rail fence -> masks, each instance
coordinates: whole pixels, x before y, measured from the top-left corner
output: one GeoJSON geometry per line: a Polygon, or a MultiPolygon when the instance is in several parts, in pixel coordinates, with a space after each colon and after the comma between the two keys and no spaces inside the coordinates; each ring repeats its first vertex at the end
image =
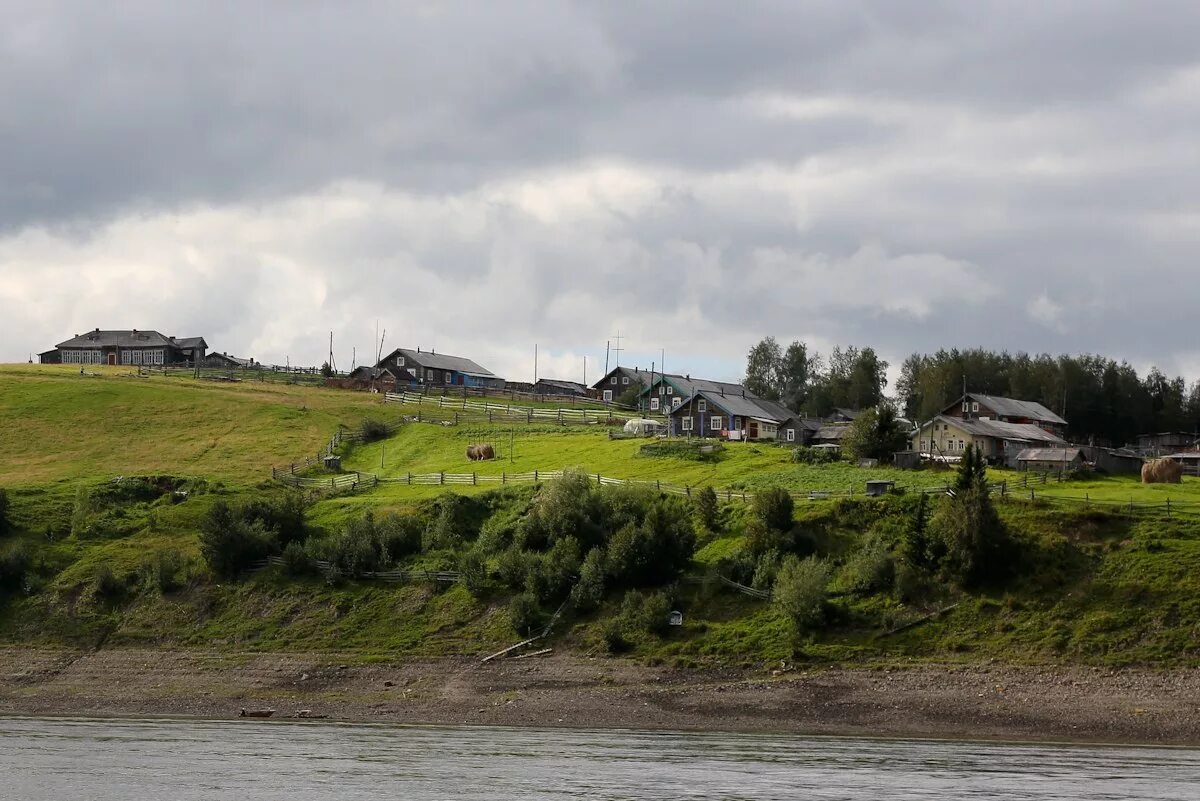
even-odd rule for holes
{"type": "MultiPolygon", "coordinates": [[[[421,571],[396,569],[385,571],[364,571],[357,574],[354,578],[378,580],[391,583],[411,583],[422,581],[441,583],[455,583],[461,580],[460,572],[452,571],[421,571]]],[[[274,556],[270,556],[255,565],[255,569],[261,569],[271,566],[282,566],[286,563],[282,557],[274,556]]],[[[332,575],[335,571],[334,565],[330,562],[323,560],[314,560],[313,563],[318,571],[327,576],[332,575]]]]}
{"type": "Polygon", "coordinates": [[[572,424],[604,424],[627,418],[628,414],[614,416],[614,409],[596,409],[538,408],[529,406],[471,400],[465,396],[456,398],[440,395],[431,396],[407,392],[386,392],[383,402],[417,407],[419,416],[421,409],[447,410],[477,418],[486,417],[489,422],[497,420],[514,422],[572,424]]]}

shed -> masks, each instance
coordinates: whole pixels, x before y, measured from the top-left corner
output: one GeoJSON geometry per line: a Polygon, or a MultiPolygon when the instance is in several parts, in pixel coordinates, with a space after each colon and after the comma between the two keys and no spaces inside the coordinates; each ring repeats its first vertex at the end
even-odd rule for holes
{"type": "Polygon", "coordinates": [[[904,469],[915,469],[919,467],[921,463],[921,456],[920,451],[910,450],[896,452],[894,455],[894,462],[896,467],[904,469]]]}
{"type": "Polygon", "coordinates": [[[1087,465],[1082,449],[1077,448],[1028,448],[1017,454],[1016,461],[1019,469],[1023,470],[1044,471],[1061,471],[1079,469],[1087,465]]]}
{"type": "Polygon", "coordinates": [[[644,436],[650,436],[659,432],[663,428],[662,424],[658,421],[650,419],[643,419],[635,418],[627,421],[623,430],[627,433],[644,436]]]}
{"type": "Polygon", "coordinates": [[[884,495],[894,489],[895,481],[891,480],[868,480],[866,483],[866,495],[874,497],[884,495]]]}

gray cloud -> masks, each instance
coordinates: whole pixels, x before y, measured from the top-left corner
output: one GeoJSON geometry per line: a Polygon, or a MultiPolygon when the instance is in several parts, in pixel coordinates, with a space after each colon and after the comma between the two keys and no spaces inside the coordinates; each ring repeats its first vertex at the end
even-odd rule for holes
{"type": "Polygon", "coordinates": [[[630,337],[626,359],[647,363],[666,347],[674,367],[733,376],[750,342],[769,332],[827,347],[836,342],[873,344],[894,362],[912,350],[954,346],[1101,352],[1175,370],[1200,371],[1200,349],[1183,336],[1198,298],[1192,255],[1200,238],[1200,158],[1193,141],[1200,114],[1200,60],[1194,45],[1200,10],[1187,3],[965,3],[774,2],[714,3],[428,3],[401,8],[367,3],[10,4],[0,43],[0,358],[17,359],[94,324],[205,333],[216,347],[276,360],[319,361],[328,329],[367,352],[377,318],[396,340],[481,354],[512,374],[529,372],[533,341],[562,369],[603,358],[603,343],[618,327],[630,337]]]}

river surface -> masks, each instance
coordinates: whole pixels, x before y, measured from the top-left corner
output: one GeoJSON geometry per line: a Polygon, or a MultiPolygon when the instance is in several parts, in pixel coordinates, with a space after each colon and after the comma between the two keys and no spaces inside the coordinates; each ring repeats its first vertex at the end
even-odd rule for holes
{"type": "Polygon", "coordinates": [[[143,801],[212,799],[308,801],[312,799],[696,799],[1116,799],[1200,800],[1200,750],[883,740],[752,735],[439,727],[394,727],[272,721],[191,722],[0,718],[0,798],[24,801],[143,801]]]}

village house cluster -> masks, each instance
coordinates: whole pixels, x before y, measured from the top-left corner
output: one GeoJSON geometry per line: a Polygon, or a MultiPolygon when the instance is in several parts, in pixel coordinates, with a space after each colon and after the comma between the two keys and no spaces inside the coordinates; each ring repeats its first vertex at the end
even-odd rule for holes
{"type": "MultiPolygon", "coordinates": [[[[629,402],[647,419],[639,430],[660,431],[668,436],[709,438],[730,441],[769,442],[837,451],[860,410],[842,408],[821,419],[804,417],[771,400],[756,396],[740,384],[624,366],[613,367],[591,386],[568,380],[541,378],[532,383],[508,381],[469,358],[419,348],[396,348],[372,365],[358,366],[344,376],[330,377],[331,385],[379,391],[418,387],[424,390],[466,388],[481,392],[517,392],[546,397],[590,398],[608,403],[629,402]]],[[[955,462],[972,446],[991,463],[1032,470],[1067,470],[1089,465],[1111,472],[1137,472],[1146,456],[1166,457],[1200,468],[1196,434],[1168,432],[1141,435],[1130,447],[1118,449],[1068,443],[1068,421],[1040,403],[968,392],[925,422],[898,421],[909,437],[909,450],[896,455],[897,464],[914,465],[923,461],[955,462]]],[[[153,330],[94,330],[67,340],[39,355],[40,362],[59,364],[152,366],[195,365],[226,370],[267,368],[253,359],[209,351],[204,337],[170,337],[153,330]]]]}

